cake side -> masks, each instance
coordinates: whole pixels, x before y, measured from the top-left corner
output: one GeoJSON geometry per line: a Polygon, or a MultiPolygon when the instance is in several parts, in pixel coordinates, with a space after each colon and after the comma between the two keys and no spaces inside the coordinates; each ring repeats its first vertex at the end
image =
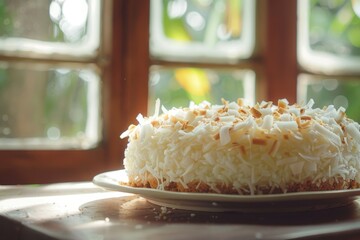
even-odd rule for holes
{"type": "Polygon", "coordinates": [[[165,190],[191,192],[211,192],[241,194],[254,194],[322,190],[346,189],[358,187],[360,180],[360,139],[359,124],[346,117],[345,109],[329,106],[322,109],[312,107],[315,102],[311,101],[305,105],[291,105],[284,99],[278,101],[277,106],[270,102],[264,102],[251,106],[246,104],[240,99],[236,102],[228,102],[224,100],[222,105],[215,105],[205,102],[198,105],[192,104],[187,108],[162,109],[163,113],[159,114],[160,105],[158,101],[155,114],[149,117],[137,116],[138,125],[131,125],[121,137],[130,137],[125,153],[124,163],[131,186],[150,187],[165,190]]]}

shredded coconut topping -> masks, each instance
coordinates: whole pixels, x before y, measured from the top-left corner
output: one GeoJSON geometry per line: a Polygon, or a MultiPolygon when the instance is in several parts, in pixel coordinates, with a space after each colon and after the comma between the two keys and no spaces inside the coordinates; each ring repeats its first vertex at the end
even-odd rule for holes
{"type": "Polygon", "coordinates": [[[244,99],[238,99],[237,103],[223,100],[221,105],[213,105],[208,102],[197,104],[192,103],[186,108],[173,108],[169,110],[160,105],[160,101],[156,101],[156,110],[153,116],[143,117],[140,113],[137,118],[138,124],[130,126],[120,137],[129,139],[125,155],[124,164],[130,181],[145,181],[150,173],[156,180],[157,188],[162,189],[172,182],[181,183],[185,189],[193,181],[206,183],[216,192],[217,184],[231,185],[240,193],[248,190],[252,194],[261,186],[275,187],[282,188],[286,193],[286,186],[292,183],[300,183],[309,179],[315,180],[339,176],[360,182],[360,125],[347,117],[344,108],[335,109],[332,105],[321,109],[313,107],[315,102],[311,100],[305,105],[291,104],[285,99],[278,100],[277,106],[271,102],[262,102],[251,106],[246,104],[244,99]]]}

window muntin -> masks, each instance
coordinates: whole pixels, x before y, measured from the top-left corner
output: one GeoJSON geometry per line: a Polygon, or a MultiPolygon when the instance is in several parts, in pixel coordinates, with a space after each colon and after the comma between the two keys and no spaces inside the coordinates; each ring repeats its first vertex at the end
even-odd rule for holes
{"type": "Polygon", "coordinates": [[[94,147],[101,139],[100,128],[101,124],[100,113],[100,77],[98,71],[92,68],[80,68],[69,66],[46,66],[35,64],[4,63],[0,63],[0,149],[86,149],[94,147]]]}
{"type": "Polygon", "coordinates": [[[37,0],[26,1],[14,0],[8,0],[0,2],[0,9],[2,13],[0,15],[0,55],[40,58],[62,59],[75,60],[82,60],[96,57],[100,42],[100,24],[101,4],[100,0],[53,0],[49,1],[37,0]]]}
{"type": "Polygon", "coordinates": [[[198,0],[189,1],[183,0],[152,0],[151,5],[150,30],[150,53],[153,58],[173,61],[196,62],[236,62],[240,59],[245,59],[250,57],[254,50],[255,44],[255,2],[251,0],[218,0],[220,1],[198,0]]]}
{"type": "Polygon", "coordinates": [[[360,22],[359,1],[350,1],[346,0],[334,1],[305,0],[303,1],[298,1],[298,13],[299,17],[298,22],[298,60],[301,66],[309,71],[320,73],[333,74],[340,74],[347,75],[360,73],[360,22]]]}

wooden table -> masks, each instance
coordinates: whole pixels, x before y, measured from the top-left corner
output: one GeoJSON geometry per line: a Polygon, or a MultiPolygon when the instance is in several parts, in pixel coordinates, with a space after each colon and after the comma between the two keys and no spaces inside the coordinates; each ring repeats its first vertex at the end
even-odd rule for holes
{"type": "Polygon", "coordinates": [[[79,183],[64,183],[35,186],[0,186],[0,239],[105,239],[159,239],[300,239],[360,239],[360,201],[355,201],[349,206],[328,210],[294,213],[269,213],[265,214],[257,213],[212,213],[170,209],[153,205],[142,198],[134,195],[118,192],[105,191],[89,182],[81,182],[79,183]]]}

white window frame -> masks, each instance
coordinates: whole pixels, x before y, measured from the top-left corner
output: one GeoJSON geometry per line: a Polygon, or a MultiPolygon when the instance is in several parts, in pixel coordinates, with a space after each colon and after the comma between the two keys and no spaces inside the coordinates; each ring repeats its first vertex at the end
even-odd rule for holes
{"type": "Polygon", "coordinates": [[[360,74],[360,57],[350,56],[346,57],[324,52],[315,51],[310,48],[309,35],[309,16],[310,0],[303,0],[297,1],[298,7],[298,26],[297,43],[298,41],[297,49],[298,63],[305,69],[311,72],[330,75],[343,75],[360,74]]]}

